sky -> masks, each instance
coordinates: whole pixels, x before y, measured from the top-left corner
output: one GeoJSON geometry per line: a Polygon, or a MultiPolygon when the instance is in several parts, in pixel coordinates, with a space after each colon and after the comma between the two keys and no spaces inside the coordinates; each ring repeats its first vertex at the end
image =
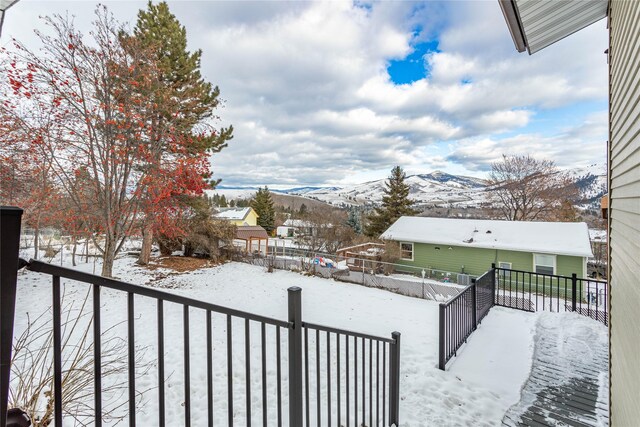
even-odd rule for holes
{"type": "MultiPolygon", "coordinates": [[[[202,49],[202,71],[205,78],[220,88],[223,102],[217,113],[216,126],[234,125],[234,137],[227,148],[211,157],[214,176],[227,186],[268,185],[275,188],[344,185],[385,178],[393,166],[400,165],[409,174],[442,171],[485,178],[492,164],[504,155],[525,154],[552,160],[565,169],[606,163],[608,88],[606,54],[608,36],[605,19],[531,56],[516,52],[497,0],[435,2],[301,1],[169,1],[170,9],[187,29],[189,50],[202,49]]],[[[74,15],[77,28],[88,33],[97,3],[86,1],[21,1],[7,11],[0,44],[7,47],[12,36],[37,49],[36,29],[47,32],[38,16],[57,13],[74,15]]],[[[137,12],[146,2],[103,2],[118,20],[134,26],[137,12]]]]}

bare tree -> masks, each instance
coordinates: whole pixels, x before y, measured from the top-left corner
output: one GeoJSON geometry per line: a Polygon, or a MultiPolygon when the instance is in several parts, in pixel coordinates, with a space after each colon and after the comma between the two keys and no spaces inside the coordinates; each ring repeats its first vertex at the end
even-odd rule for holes
{"type": "Polygon", "coordinates": [[[304,216],[303,222],[297,240],[309,250],[315,252],[323,252],[331,254],[335,253],[337,249],[351,244],[356,236],[352,228],[347,225],[347,218],[345,212],[329,209],[316,209],[307,212],[304,216]]]}
{"type": "MultiPolygon", "coordinates": [[[[34,319],[29,318],[26,330],[14,341],[11,368],[12,380],[9,399],[10,407],[22,408],[29,416],[34,427],[48,426],[53,422],[54,412],[53,377],[53,329],[45,311],[34,319]]],[[[93,373],[94,356],[93,349],[93,321],[89,308],[89,292],[85,297],[79,299],[79,305],[72,296],[72,302],[63,306],[64,315],[61,326],[62,338],[62,352],[65,356],[62,368],[62,409],[65,416],[74,419],[78,425],[86,425],[94,415],[92,403],[94,378],[93,373]]],[[[128,372],[127,358],[121,356],[127,352],[127,342],[118,336],[114,330],[119,324],[102,331],[101,340],[102,374],[103,387],[102,392],[103,399],[102,420],[115,423],[127,417],[128,401],[121,398],[127,391],[128,383],[121,381],[121,377],[128,372]]],[[[136,376],[141,377],[149,371],[150,363],[144,361],[145,348],[139,347],[136,350],[136,376]]],[[[145,390],[136,390],[136,405],[142,407],[145,390]]]]}
{"type": "Polygon", "coordinates": [[[559,170],[553,161],[536,159],[528,155],[520,156],[503,156],[503,160],[492,164],[488,189],[486,194],[489,202],[497,208],[504,219],[513,221],[558,220],[567,219],[567,202],[571,205],[579,198],[579,190],[568,174],[559,170]]]}

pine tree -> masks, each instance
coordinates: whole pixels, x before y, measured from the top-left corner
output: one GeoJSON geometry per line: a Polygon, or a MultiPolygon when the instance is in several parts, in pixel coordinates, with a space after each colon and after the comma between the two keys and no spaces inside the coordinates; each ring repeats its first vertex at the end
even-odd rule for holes
{"type": "Polygon", "coordinates": [[[225,208],[223,207],[228,207],[228,204],[225,195],[223,194],[220,198],[219,202],[219,206],[225,208]]]}
{"type": "MultiPolygon", "coordinates": [[[[207,156],[224,148],[232,137],[233,127],[214,129],[204,124],[205,120],[211,118],[219,102],[219,89],[203,79],[200,72],[201,51],[189,52],[187,46],[186,29],[170,11],[168,5],[164,1],[154,5],[150,0],[146,10],[140,10],[132,36],[121,34],[122,40],[132,38],[136,40],[135,46],[140,46],[153,52],[158,71],[158,80],[153,88],[146,90],[142,95],[151,101],[154,107],[148,116],[148,127],[153,130],[149,136],[148,142],[151,155],[146,167],[147,171],[161,171],[173,143],[169,130],[174,134],[182,134],[186,136],[199,135],[186,149],[178,154],[186,158],[194,156],[207,156]]],[[[142,264],[148,263],[154,231],[158,228],[164,228],[166,224],[159,224],[153,200],[155,199],[151,191],[147,191],[147,197],[142,206],[145,216],[143,223],[143,244],[138,262],[142,264]]],[[[173,202],[178,205],[183,198],[173,202]]]]}
{"type": "Polygon", "coordinates": [[[414,202],[408,198],[410,188],[405,182],[406,174],[399,165],[392,169],[391,174],[387,180],[381,207],[375,209],[374,213],[368,217],[368,224],[366,228],[366,235],[373,237],[377,237],[387,229],[398,219],[402,216],[410,216],[415,215],[419,212],[412,208],[414,202]]]}
{"type": "Polygon", "coordinates": [[[349,209],[348,217],[346,223],[346,225],[353,229],[357,234],[362,234],[362,226],[360,217],[360,213],[356,206],[349,209]]]}
{"type": "Polygon", "coordinates": [[[270,234],[275,228],[275,212],[274,205],[271,194],[266,186],[263,188],[259,188],[255,196],[251,201],[250,205],[256,212],[258,216],[257,224],[264,228],[270,234]]]}

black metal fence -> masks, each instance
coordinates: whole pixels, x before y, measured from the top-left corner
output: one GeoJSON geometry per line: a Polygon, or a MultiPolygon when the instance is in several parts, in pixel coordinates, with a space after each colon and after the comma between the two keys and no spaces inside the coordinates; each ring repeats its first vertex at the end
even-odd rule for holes
{"type": "Polygon", "coordinates": [[[448,361],[457,354],[457,351],[467,339],[486,315],[494,304],[495,282],[495,273],[493,268],[475,280],[457,296],[445,303],[441,303],[439,307],[439,369],[444,370],[448,361]]]}
{"type": "MultiPolygon", "coordinates": [[[[68,281],[84,283],[92,286],[93,312],[93,408],[93,422],[96,427],[102,425],[103,412],[102,408],[101,297],[104,288],[127,294],[127,328],[128,370],[128,409],[130,426],[136,426],[136,302],[143,298],[155,300],[157,319],[157,372],[158,406],[157,425],[167,425],[165,394],[167,382],[165,357],[170,353],[182,351],[183,371],[184,425],[205,424],[204,418],[192,418],[192,402],[190,352],[192,331],[190,324],[193,312],[204,310],[206,321],[202,331],[206,337],[207,426],[213,425],[215,413],[214,388],[226,387],[226,424],[233,427],[237,413],[242,413],[244,424],[307,426],[317,425],[358,426],[362,423],[369,425],[397,425],[399,421],[399,391],[400,333],[394,332],[389,339],[303,322],[302,313],[301,288],[293,287],[288,289],[288,321],[280,320],[209,303],[148,287],[135,285],[33,260],[28,265],[29,270],[52,275],[53,339],[53,381],[54,425],[63,425],[63,380],[66,364],[63,354],[61,291],[68,281]],[[212,338],[212,318],[213,314],[226,317],[226,385],[214,384],[214,366],[212,338]],[[183,343],[165,342],[166,312],[168,305],[182,307],[183,343]],[[234,377],[233,354],[244,353],[245,408],[234,406],[234,377]],[[259,411],[252,402],[252,375],[260,375],[259,411]],[[251,330],[260,330],[259,358],[251,357],[251,330]],[[267,368],[276,371],[275,386],[276,396],[268,394],[267,368]],[[240,335],[244,335],[244,349],[233,345],[234,329],[243,324],[240,335]],[[275,348],[268,349],[266,336],[275,336],[275,348]],[[311,347],[315,349],[315,369],[312,365],[314,359],[311,347]],[[285,378],[283,367],[289,371],[285,378]],[[325,360],[321,366],[321,352],[325,360]],[[314,372],[316,381],[309,375],[314,372]]],[[[20,213],[7,213],[2,208],[2,269],[1,273],[2,353],[2,415],[7,413],[11,349],[15,298],[20,213]]],[[[0,415],[0,427],[6,427],[6,417],[0,415]]]]}
{"type": "Polygon", "coordinates": [[[493,267],[496,272],[496,283],[495,304],[501,306],[527,311],[575,312],[594,319],[608,325],[608,319],[607,282],[594,279],[578,278],[576,274],[569,276],[564,276],[493,267]]]}

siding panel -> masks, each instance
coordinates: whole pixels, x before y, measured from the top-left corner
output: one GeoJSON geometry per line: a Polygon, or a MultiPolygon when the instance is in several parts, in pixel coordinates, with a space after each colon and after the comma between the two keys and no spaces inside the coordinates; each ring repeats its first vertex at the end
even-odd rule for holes
{"type": "Polygon", "coordinates": [[[640,67],[640,1],[612,0],[610,4],[610,145],[609,149],[610,163],[610,288],[611,320],[610,324],[611,356],[611,425],[636,425],[640,417],[640,406],[637,401],[640,391],[640,364],[636,361],[640,350],[640,284],[638,278],[640,271],[640,67]]]}
{"type": "MultiPolygon", "coordinates": [[[[432,269],[455,273],[461,273],[464,266],[464,272],[471,275],[478,276],[490,269],[492,263],[505,262],[510,262],[514,270],[533,271],[533,254],[529,252],[511,251],[429,244],[414,243],[414,261],[398,261],[398,263],[426,269],[432,269]]],[[[579,277],[583,277],[584,258],[558,255],[556,260],[558,274],[569,276],[575,272],[579,277]]],[[[410,270],[415,274],[420,270],[410,270]]]]}

